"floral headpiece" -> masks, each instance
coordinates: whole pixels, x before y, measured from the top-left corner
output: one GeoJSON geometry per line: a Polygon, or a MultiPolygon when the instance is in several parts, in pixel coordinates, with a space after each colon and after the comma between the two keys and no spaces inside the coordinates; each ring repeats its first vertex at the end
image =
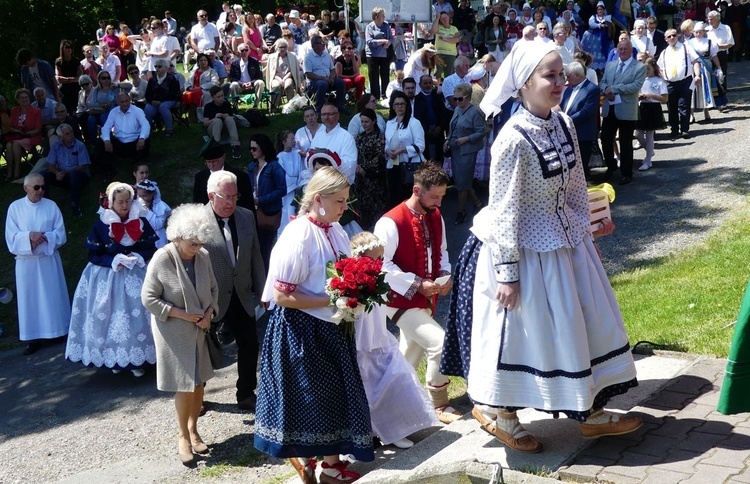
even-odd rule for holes
{"type": "Polygon", "coordinates": [[[152,181],[148,179],[145,179],[135,184],[135,188],[145,190],[151,192],[155,192],[159,189],[157,183],[152,181]]]}
{"type": "Polygon", "coordinates": [[[366,244],[357,246],[352,248],[352,256],[355,257],[361,256],[361,255],[378,247],[385,247],[386,243],[378,239],[376,239],[366,244]]]}
{"type": "Polygon", "coordinates": [[[340,169],[342,161],[339,155],[335,152],[327,149],[321,148],[315,148],[308,154],[307,161],[307,167],[311,174],[314,170],[315,160],[322,159],[327,160],[335,169],[340,169]]]}

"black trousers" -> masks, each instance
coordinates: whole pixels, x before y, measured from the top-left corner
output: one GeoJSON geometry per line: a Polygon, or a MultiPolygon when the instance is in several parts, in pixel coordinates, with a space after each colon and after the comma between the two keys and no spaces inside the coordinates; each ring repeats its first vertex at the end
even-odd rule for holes
{"type": "Polygon", "coordinates": [[[256,372],[259,353],[259,344],[257,335],[255,318],[246,312],[235,291],[233,290],[228,309],[224,317],[224,322],[233,332],[237,346],[237,367],[238,379],[236,385],[236,395],[238,402],[244,400],[253,395],[257,385],[257,376],[256,372]]]}
{"type": "Polygon", "coordinates": [[[683,133],[689,133],[689,111],[692,104],[692,91],[690,87],[693,82],[693,77],[689,76],[679,81],[668,82],[668,118],[671,131],[672,134],[683,133]]]}
{"type": "Polygon", "coordinates": [[[389,83],[389,78],[390,74],[389,69],[389,63],[387,57],[367,57],[368,74],[371,94],[377,99],[385,98],[386,94],[386,89],[389,83]]]}
{"type": "Polygon", "coordinates": [[[727,89],[728,67],[728,59],[729,57],[727,51],[719,51],[717,55],[720,65],[720,67],[724,75],[724,78],[718,90],[718,95],[720,96],[726,93],[727,89]]]}
{"type": "Polygon", "coordinates": [[[636,122],[635,120],[621,120],[617,118],[613,107],[610,107],[608,115],[602,119],[601,137],[602,149],[602,153],[606,163],[609,172],[617,170],[617,163],[614,157],[613,143],[616,135],[619,129],[620,169],[621,177],[632,177],[633,159],[633,148],[632,143],[636,122]]]}

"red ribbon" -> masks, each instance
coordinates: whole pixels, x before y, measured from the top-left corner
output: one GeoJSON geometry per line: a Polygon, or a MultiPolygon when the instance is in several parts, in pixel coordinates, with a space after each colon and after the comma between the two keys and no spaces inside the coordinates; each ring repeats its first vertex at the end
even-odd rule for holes
{"type": "Polygon", "coordinates": [[[113,236],[114,242],[120,243],[126,231],[133,241],[137,241],[143,233],[141,226],[141,221],[138,219],[133,219],[126,223],[114,222],[110,226],[113,236]]]}

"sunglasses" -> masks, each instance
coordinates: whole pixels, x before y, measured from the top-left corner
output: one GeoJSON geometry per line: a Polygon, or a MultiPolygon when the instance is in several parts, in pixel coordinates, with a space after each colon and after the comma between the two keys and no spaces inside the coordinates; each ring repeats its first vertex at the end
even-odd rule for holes
{"type": "Polygon", "coordinates": [[[45,189],[45,185],[34,185],[29,187],[35,191],[43,190],[45,189]]]}
{"type": "Polygon", "coordinates": [[[250,50],[248,49],[240,49],[240,52],[247,52],[250,50]]]}
{"type": "Polygon", "coordinates": [[[453,100],[454,99],[457,102],[462,102],[465,98],[466,97],[460,96],[454,96],[453,100]]]}
{"type": "Polygon", "coordinates": [[[199,15],[198,18],[207,18],[207,15],[199,15]]]}
{"type": "Polygon", "coordinates": [[[664,37],[668,39],[674,38],[677,36],[674,34],[670,35],[664,37]]]}
{"type": "Polygon", "coordinates": [[[259,150],[259,147],[255,146],[252,146],[249,148],[251,152],[255,152],[259,150]]]}
{"type": "Polygon", "coordinates": [[[90,85],[91,84],[87,82],[85,83],[80,84],[81,87],[86,87],[90,85]]]}
{"type": "Polygon", "coordinates": [[[110,77],[102,76],[104,77],[100,77],[100,80],[111,80],[111,78],[110,77]]]}

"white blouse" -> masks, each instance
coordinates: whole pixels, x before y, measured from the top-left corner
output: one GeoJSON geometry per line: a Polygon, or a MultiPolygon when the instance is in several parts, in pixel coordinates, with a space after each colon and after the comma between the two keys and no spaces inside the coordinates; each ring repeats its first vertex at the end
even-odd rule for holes
{"type": "MultiPolygon", "coordinates": [[[[399,163],[417,163],[421,162],[420,154],[424,155],[425,143],[424,130],[420,122],[412,116],[409,121],[408,126],[402,129],[398,129],[397,117],[387,121],[385,131],[386,149],[401,146],[406,147],[406,153],[399,154],[399,163]]],[[[387,166],[388,170],[394,166],[390,158],[388,158],[387,166]]]]}

